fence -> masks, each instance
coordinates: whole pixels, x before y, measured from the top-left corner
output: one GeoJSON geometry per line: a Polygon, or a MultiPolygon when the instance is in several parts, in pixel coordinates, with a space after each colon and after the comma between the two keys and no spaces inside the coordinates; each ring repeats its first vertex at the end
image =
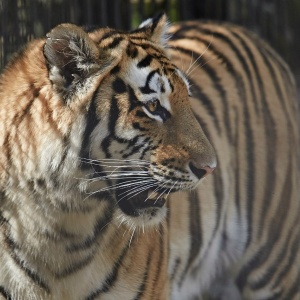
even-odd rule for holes
{"type": "Polygon", "coordinates": [[[79,25],[96,26],[109,26],[121,29],[130,29],[138,25],[140,21],[160,11],[166,11],[172,21],[201,18],[223,20],[229,21],[243,25],[256,32],[269,41],[274,48],[289,62],[300,83],[300,41],[297,30],[300,26],[300,0],[294,0],[84,0],[0,0],[0,71],[12,53],[19,49],[21,45],[34,38],[43,36],[54,26],[63,22],[71,22],[79,25]]]}

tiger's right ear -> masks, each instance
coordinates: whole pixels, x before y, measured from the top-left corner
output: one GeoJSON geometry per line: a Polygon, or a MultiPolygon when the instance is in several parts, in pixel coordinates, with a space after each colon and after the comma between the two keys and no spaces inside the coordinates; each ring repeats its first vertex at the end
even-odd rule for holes
{"type": "Polygon", "coordinates": [[[61,24],[54,28],[51,32],[47,34],[47,39],[44,48],[44,55],[49,66],[49,79],[60,89],[68,90],[78,81],[83,80],[100,68],[101,64],[99,57],[99,50],[95,43],[90,38],[87,33],[83,31],[80,27],[70,24],[61,24]]]}

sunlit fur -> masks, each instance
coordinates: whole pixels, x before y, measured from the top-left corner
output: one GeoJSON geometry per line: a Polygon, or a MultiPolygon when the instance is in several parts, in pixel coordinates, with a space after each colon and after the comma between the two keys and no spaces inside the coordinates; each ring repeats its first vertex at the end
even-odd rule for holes
{"type": "Polygon", "coordinates": [[[0,79],[0,299],[76,299],[138,299],[185,300],[211,297],[222,300],[257,299],[300,300],[300,260],[299,121],[294,80],[287,66],[273,50],[254,35],[237,26],[204,22],[187,22],[169,27],[164,14],[145,21],[137,30],[129,33],[106,28],[87,33],[75,25],[65,24],[57,26],[44,39],[32,41],[10,61],[0,79]],[[143,208],[135,207],[140,195],[146,195],[143,208]],[[166,197],[168,202],[161,207],[154,205],[166,197]],[[214,172],[201,181],[206,171],[216,168],[214,172]],[[127,207],[132,199],[136,199],[133,206],[127,207]]]}

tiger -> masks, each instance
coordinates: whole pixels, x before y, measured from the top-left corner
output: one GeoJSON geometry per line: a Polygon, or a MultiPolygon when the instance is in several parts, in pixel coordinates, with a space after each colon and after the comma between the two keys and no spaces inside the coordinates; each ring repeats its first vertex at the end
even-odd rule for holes
{"type": "Polygon", "coordinates": [[[57,25],[43,38],[31,41],[10,60],[0,78],[0,299],[19,300],[33,299],[58,300],[77,299],[192,300],[201,299],[240,300],[300,300],[300,260],[299,119],[295,80],[288,66],[270,46],[248,30],[233,24],[207,21],[188,21],[170,24],[165,12],[143,21],[138,28],[128,32],[110,28],[98,28],[90,32],[70,23],[57,25]]]}

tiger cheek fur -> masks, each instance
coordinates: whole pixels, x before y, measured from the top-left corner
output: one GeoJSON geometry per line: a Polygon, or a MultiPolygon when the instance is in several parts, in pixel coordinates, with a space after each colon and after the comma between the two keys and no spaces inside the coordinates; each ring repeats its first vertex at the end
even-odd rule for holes
{"type": "Polygon", "coordinates": [[[288,68],[269,47],[244,29],[226,24],[220,25],[204,22],[188,22],[171,26],[173,37],[168,41],[166,16],[162,14],[143,23],[131,33],[104,28],[87,33],[77,26],[69,24],[58,25],[44,39],[31,42],[11,61],[0,78],[0,299],[76,300],[83,299],[165,300],[200,299],[207,290],[215,299],[238,300],[299,300],[300,225],[299,190],[299,133],[294,82],[288,68]],[[189,80],[174,64],[190,71],[189,80]],[[218,167],[212,176],[207,176],[216,168],[216,154],[218,158],[218,167]]]}

